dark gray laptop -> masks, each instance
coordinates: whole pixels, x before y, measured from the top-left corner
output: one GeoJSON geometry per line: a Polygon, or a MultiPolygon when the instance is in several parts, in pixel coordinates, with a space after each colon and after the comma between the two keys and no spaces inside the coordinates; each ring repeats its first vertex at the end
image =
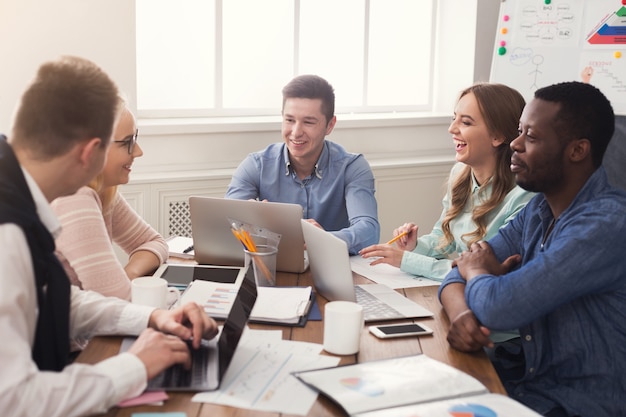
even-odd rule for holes
{"type": "Polygon", "coordinates": [[[354,285],[348,249],[346,242],[327,232],[303,220],[301,223],[305,240],[314,284],[316,291],[330,301],[340,300],[356,302],[363,306],[365,322],[423,317],[432,317],[433,313],[384,284],[378,284],[354,285]]]}
{"type": "Polygon", "coordinates": [[[296,273],[304,272],[308,267],[308,262],[304,248],[304,240],[300,223],[303,213],[302,207],[296,204],[269,202],[263,202],[252,200],[238,200],[212,197],[190,196],[189,201],[195,260],[201,264],[236,266],[242,266],[244,262],[243,246],[232,233],[228,218],[260,227],[281,235],[277,256],[277,271],[296,273]]]}
{"type": "MultiPolygon", "coordinates": [[[[182,365],[175,365],[169,368],[149,381],[147,390],[188,391],[212,391],[218,389],[221,382],[232,360],[257,298],[257,290],[254,275],[254,268],[248,266],[243,280],[229,314],[221,329],[219,336],[209,341],[203,339],[200,349],[193,349],[190,345],[190,351],[192,355],[192,368],[186,371],[182,365]]],[[[125,338],[122,344],[121,351],[127,350],[135,338],[125,338]]]]}

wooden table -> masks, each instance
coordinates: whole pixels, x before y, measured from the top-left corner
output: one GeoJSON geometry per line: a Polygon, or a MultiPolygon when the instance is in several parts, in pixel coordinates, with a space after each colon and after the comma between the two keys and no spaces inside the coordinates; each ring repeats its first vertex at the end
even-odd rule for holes
{"type": "MultiPolygon", "coordinates": [[[[434,331],[433,335],[395,339],[380,340],[366,331],[362,331],[360,351],[357,355],[342,356],[340,364],[348,364],[423,353],[433,358],[453,366],[473,376],[483,383],[491,392],[505,394],[506,393],[491,363],[483,352],[467,354],[451,349],[446,339],[449,322],[437,298],[437,286],[397,290],[434,313],[434,318],[414,320],[424,323],[434,331]]],[[[189,401],[194,393],[169,393],[169,398],[162,407],[142,406],[121,409],[113,408],[104,416],[129,417],[136,412],[152,412],[183,411],[190,417],[241,416],[279,416],[279,413],[261,412],[205,403],[196,403],[189,401]]],[[[283,339],[323,343],[323,321],[309,321],[305,327],[293,327],[269,325],[249,324],[252,329],[282,329],[283,339]]],[[[118,353],[121,337],[95,337],[77,359],[78,362],[95,363],[118,353]]],[[[307,416],[341,416],[345,415],[340,408],[322,396],[317,399],[307,416]]],[[[277,273],[277,285],[296,285],[303,286],[312,285],[312,279],[309,271],[301,274],[277,273]]],[[[372,282],[355,274],[354,279],[356,284],[366,284],[372,282]]],[[[322,296],[317,296],[318,304],[322,312],[327,301],[322,296]]]]}

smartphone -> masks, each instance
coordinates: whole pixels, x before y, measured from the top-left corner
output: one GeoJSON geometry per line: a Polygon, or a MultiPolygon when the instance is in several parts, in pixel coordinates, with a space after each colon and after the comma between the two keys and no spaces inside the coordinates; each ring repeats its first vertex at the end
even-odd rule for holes
{"type": "Polygon", "coordinates": [[[402,324],[381,325],[375,326],[370,326],[369,331],[378,338],[392,338],[425,335],[434,333],[430,328],[422,324],[410,323],[404,323],[402,324]]]}

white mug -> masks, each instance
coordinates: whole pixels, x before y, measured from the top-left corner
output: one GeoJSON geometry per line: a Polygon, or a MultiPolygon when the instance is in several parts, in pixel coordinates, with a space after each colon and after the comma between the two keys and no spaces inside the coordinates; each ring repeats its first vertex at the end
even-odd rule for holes
{"type": "Polygon", "coordinates": [[[136,278],[131,281],[131,297],[132,303],[160,308],[167,308],[168,306],[176,304],[180,298],[180,291],[173,287],[168,287],[168,283],[165,279],[149,276],[145,277],[140,277],[136,278]],[[168,297],[168,294],[172,294],[172,297],[168,297]]]}
{"type": "Polygon", "coordinates": [[[364,320],[363,307],[357,303],[346,301],[333,301],[325,304],[323,346],[326,351],[333,354],[342,355],[347,355],[356,354],[359,350],[360,344],[361,332],[364,326],[364,320]]]}

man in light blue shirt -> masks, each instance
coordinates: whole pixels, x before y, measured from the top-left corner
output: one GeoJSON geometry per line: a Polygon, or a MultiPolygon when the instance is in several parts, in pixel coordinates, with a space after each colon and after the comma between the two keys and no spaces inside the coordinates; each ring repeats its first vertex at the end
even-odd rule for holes
{"type": "Polygon", "coordinates": [[[303,217],[319,227],[329,231],[347,243],[350,254],[356,254],[360,249],[379,242],[380,228],[377,217],[377,204],[374,194],[374,176],[368,163],[362,155],[347,152],[343,147],[324,138],[332,132],[336,122],[334,111],[334,90],[326,80],[314,75],[303,75],[295,78],[283,88],[282,126],[281,130],[284,142],[272,144],[262,151],[250,154],[235,171],[225,197],[236,199],[254,199],[297,204],[303,207],[303,217]]]}

